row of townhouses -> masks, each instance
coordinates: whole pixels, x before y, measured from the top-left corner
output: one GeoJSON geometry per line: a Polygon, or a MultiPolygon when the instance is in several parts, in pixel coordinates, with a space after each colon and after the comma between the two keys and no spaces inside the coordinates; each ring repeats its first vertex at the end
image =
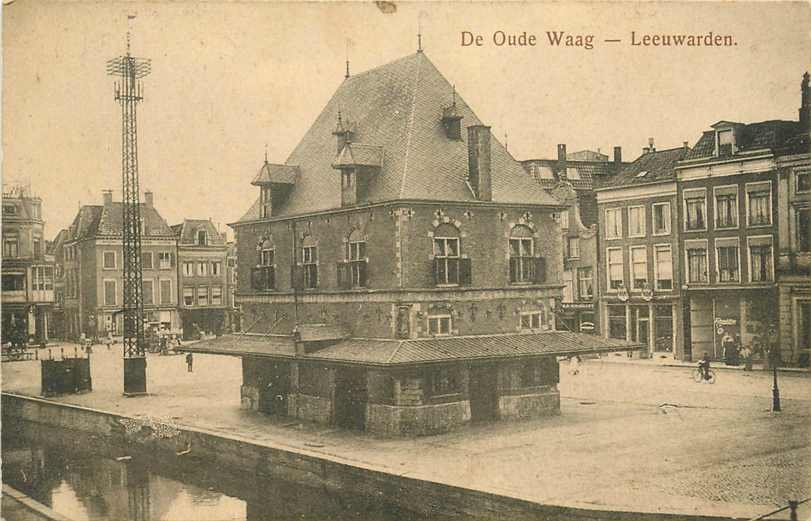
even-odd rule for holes
{"type": "Polygon", "coordinates": [[[0,331],[3,344],[10,342],[18,343],[32,341],[38,344],[46,342],[56,329],[53,321],[54,287],[54,258],[47,252],[41,199],[33,195],[27,186],[3,185],[2,216],[2,327],[0,331]]]}
{"type": "Polygon", "coordinates": [[[801,101],[798,120],[774,120],[748,124],[720,120],[703,133],[692,148],[687,146],[658,151],[652,141],[644,153],[596,188],[598,216],[596,262],[600,328],[605,336],[632,340],[643,344],[647,356],[670,356],[683,360],[697,360],[706,353],[715,359],[726,358],[726,344],[757,347],[765,336],[778,345],[783,363],[808,365],[811,343],[811,107],[808,72],[801,82],[801,101]]]}
{"type": "MultiPolygon", "coordinates": [[[[175,331],[182,329],[187,338],[202,332],[219,332],[237,327],[238,317],[233,304],[236,276],[235,246],[226,240],[210,220],[187,220],[170,227],[153,205],[154,195],[147,191],[141,204],[142,239],[143,299],[147,325],[175,331]]],[[[100,205],[82,205],[70,227],[59,232],[51,246],[55,263],[55,279],[54,318],[60,335],[69,338],[120,335],[123,330],[123,272],[122,243],[123,203],[113,201],[113,191],[105,190],[100,205]]]]}

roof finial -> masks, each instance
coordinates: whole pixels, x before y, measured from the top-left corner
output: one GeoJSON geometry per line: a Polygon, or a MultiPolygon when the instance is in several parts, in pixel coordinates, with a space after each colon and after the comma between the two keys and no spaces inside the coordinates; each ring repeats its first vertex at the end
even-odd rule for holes
{"type": "Polygon", "coordinates": [[[268,155],[268,145],[269,144],[265,143],[265,163],[267,164],[269,160],[268,155]]]}
{"type": "Polygon", "coordinates": [[[455,84],[453,84],[452,87],[452,106],[454,106],[455,108],[456,102],[456,97],[455,84]]]}
{"type": "MultiPolygon", "coordinates": [[[[418,53],[422,53],[421,34],[421,16],[418,16],[418,35],[417,33],[418,39],[418,47],[417,51],[418,53]]],[[[419,14],[422,15],[422,13],[419,14]]]]}
{"type": "Polygon", "coordinates": [[[346,66],[345,79],[348,79],[350,76],[349,60],[347,58],[346,62],[346,66]]]}
{"type": "Polygon", "coordinates": [[[508,135],[506,131],[504,134],[504,142],[505,150],[508,151],[508,135]]]}
{"type": "Polygon", "coordinates": [[[127,55],[131,54],[130,53],[131,35],[130,31],[127,31],[126,40],[127,51],[127,55]]]}
{"type": "Polygon", "coordinates": [[[350,78],[349,55],[350,39],[348,38],[347,37],[345,44],[346,69],[345,75],[345,79],[350,78]]]}

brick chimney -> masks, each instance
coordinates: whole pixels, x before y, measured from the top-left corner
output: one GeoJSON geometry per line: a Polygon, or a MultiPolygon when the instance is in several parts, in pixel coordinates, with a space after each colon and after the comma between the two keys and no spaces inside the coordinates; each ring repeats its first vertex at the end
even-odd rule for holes
{"type": "Polygon", "coordinates": [[[108,189],[102,191],[103,199],[103,206],[108,207],[112,206],[112,190],[108,189]]]}
{"type": "Polygon", "coordinates": [[[152,191],[147,190],[144,194],[144,203],[146,207],[148,207],[152,208],[154,204],[154,196],[152,191]]]}
{"type": "Polygon", "coordinates": [[[616,146],[613,148],[614,158],[614,163],[615,167],[619,168],[621,166],[622,160],[622,150],[621,146],[616,146]]]}
{"type": "Polygon", "coordinates": [[[803,76],[803,79],[801,85],[801,107],[799,110],[799,121],[802,129],[806,132],[811,132],[811,87],[808,85],[811,77],[807,71],[803,76]]]}
{"type": "Polygon", "coordinates": [[[468,149],[469,171],[468,179],[471,187],[479,200],[488,201],[492,200],[491,155],[491,132],[490,127],[482,125],[476,125],[468,127],[468,149]]]}
{"type": "Polygon", "coordinates": [[[557,144],[557,165],[559,178],[566,177],[567,167],[567,157],[566,144],[557,144]]]}
{"type": "Polygon", "coordinates": [[[655,146],[654,139],[653,137],[649,137],[649,140],[648,140],[650,152],[655,152],[656,150],[655,146]]]}

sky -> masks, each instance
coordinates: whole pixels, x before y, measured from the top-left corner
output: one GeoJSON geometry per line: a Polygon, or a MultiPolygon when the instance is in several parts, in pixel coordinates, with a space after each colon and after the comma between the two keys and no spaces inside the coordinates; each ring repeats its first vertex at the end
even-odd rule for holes
{"type": "Polygon", "coordinates": [[[418,31],[426,54],[500,140],[507,136],[509,151],[518,159],[554,157],[557,143],[566,143],[569,151],[598,148],[609,155],[614,145],[622,146],[624,160],[634,160],[652,136],[660,149],[695,143],[703,131],[719,120],[750,122],[772,119],[797,119],[802,72],[811,69],[811,4],[807,3],[415,3],[399,4],[388,14],[373,3],[155,2],[72,2],[16,1],[3,8],[2,172],[4,182],[25,182],[42,198],[48,239],[72,222],[80,204],[101,204],[102,189],[113,188],[116,201],[121,197],[121,114],[113,96],[113,78],[105,74],[105,61],[125,52],[127,30],[132,32],[132,55],[152,59],[152,74],[144,79],[145,99],[138,109],[138,138],[141,188],[153,190],[157,209],[171,225],[185,218],[210,218],[224,230],[245,213],[259,192],[250,183],[268,153],[271,162],[284,162],[343,79],[347,54],[354,74],[416,52],[418,31]],[[734,36],[734,47],[632,47],[631,32],[638,34],[728,34],[734,36]],[[572,35],[594,35],[594,48],[549,46],[546,31],[563,31],[572,35]],[[536,36],[536,46],[512,47],[493,45],[495,31],[536,36]],[[461,46],[462,30],[483,35],[483,46],[461,46]]]}

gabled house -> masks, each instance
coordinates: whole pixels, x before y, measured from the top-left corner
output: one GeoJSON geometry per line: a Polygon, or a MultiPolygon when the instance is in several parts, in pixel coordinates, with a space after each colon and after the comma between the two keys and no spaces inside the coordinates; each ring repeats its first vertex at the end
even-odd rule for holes
{"type": "Polygon", "coordinates": [[[245,408],[387,434],[422,434],[443,431],[473,421],[532,417],[559,412],[557,355],[632,348],[631,343],[555,330],[554,312],[562,296],[561,234],[557,215],[566,208],[524,170],[422,52],[345,79],[284,164],[265,162],[254,179],[258,197],[234,227],[239,259],[237,301],[242,311],[242,335],[231,335],[185,347],[190,351],[228,354],[243,357],[242,403],[245,408]]]}

